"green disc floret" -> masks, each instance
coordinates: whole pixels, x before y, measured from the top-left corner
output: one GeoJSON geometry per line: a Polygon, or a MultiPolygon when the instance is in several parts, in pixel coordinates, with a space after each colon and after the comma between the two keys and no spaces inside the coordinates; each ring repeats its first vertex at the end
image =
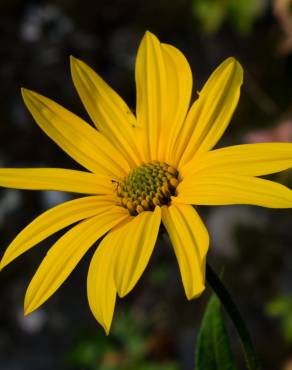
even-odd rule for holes
{"type": "Polygon", "coordinates": [[[170,197],[175,195],[175,190],[179,182],[178,179],[178,171],[174,168],[166,163],[155,161],[140,166],[131,171],[127,177],[125,177],[124,181],[116,185],[116,191],[122,206],[128,209],[129,213],[132,215],[136,215],[144,211],[152,211],[157,206],[165,205],[170,203],[170,197]]]}

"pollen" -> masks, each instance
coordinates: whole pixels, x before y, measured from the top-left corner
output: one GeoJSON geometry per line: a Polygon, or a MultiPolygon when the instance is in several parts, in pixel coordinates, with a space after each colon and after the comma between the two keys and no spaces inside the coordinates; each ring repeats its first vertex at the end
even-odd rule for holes
{"type": "Polygon", "coordinates": [[[124,181],[116,184],[116,190],[117,194],[120,199],[120,204],[129,211],[130,214],[135,216],[145,211],[150,211],[154,210],[155,206],[169,205],[171,196],[175,195],[176,189],[179,182],[178,177],[178,171],[174,168],[166,163],[155,161],[140,166],[132,170],[127,177],[125,177],[124,181]]]}

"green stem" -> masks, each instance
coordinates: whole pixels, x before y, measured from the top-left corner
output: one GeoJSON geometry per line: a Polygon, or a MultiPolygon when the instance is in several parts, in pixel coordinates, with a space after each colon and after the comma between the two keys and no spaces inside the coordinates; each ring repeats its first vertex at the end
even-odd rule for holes
{"type": "Polygon", "coordinates": [[[241,315],[231,297],[231,296],[223,284],[220,279],[211,267],[207,263],[206,272],[206,278],[208,283],[216,294],[224,306],[232,321],[236,329],[239,336],[245,357],[247,368],[250,370],[259,370],[260,368],[259,362],[249,333],[246,327],[241,315]]]}

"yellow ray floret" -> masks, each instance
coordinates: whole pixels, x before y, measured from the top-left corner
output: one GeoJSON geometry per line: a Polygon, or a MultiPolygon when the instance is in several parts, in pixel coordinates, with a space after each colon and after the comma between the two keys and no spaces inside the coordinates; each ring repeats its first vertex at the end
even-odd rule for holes
{"type": "Polygon", "coordinates": [[[26,293],[24,306],[25,314],[32,312],[47,300],[59,287],[69,275],[83,256],[92,245],[109,230],[120,222],[128,217],[127,212],[120,207],[115,208],[81,222],[66,233],[53,245],[42,262],[29,285],[26,293]]]}
{"type": "Polygon", "coordinates": [[[0,185],[4,187],[10,188],[32,190],[51,190],[87,194],[113,194],[112,182],[111,178],[103,175],[74,170],[55,168],[21,168],[17,169],[11,168],[0,168],[0,185]]]}
{"type": "Polygon", "coordinates": [[[165,206],[162,207],[162,220],[167,230],[177,258],[181,273],[186,295],[189,300],[201,294],[205,287],[205,264],[209,241],[208,233],[203,223],[197,213],[191,205],[176,204],[169,207],[165,206]]]}
{"type": "Polygon", "coordinates": [[[100,132],[109,138],[110,142],[119,150],[131,165],[139,165],[142,161],[141,151],[139,149],[140,145],[137,141],[136,132],[142,128],[137,127],[136,119],[132,111],[127,105],[109,85],[88,66],[83,62],[71,56],[70,60],[72,77],[76,88],[83,103],[92,120],[100,132]]]}
{"type": "Polygon", "coordinates": [[[45,212],[35,219],[26,227],[22,230],[7,248],[0,264],[0,269],[2,269],[17,257],[25,252],[51,235],[64,228],[78,221],[92,217],[102,213],[115,207],[116,197],[112,196],[90,196],[77,199],[63,203],[52,208],[45,212]]]}
{"type": "Polygon", "coordinates": [[[86,168],[92,172],[120,178],[126,175],[130,168],[126,161],[108,140],[101,134],[86,123],[80,118],[53,101],[41,95],[26,89],[22,89],[23,98],[27,106],[35,120],[43,131],[74,159],[86,168]]]}
{"type": "Polygon", "coordinates": [[[270,174],[292,168],[291,143],[260,143],[258,144],[246,144],[231,146],[209,151],[195,158],[189,162],[182,168],[180,172],[182,176],[194,175],[198,172],[217,173],[226,173],[251,176],[261,176],[270,174]]]}

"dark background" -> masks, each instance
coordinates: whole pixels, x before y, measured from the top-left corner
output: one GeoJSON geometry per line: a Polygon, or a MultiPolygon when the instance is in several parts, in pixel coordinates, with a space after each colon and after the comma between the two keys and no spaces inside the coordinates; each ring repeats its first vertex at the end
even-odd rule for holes
{"type": "MultiPolygon", "coordinates": [[[[241,62],[245,71],[245,80],[238,108],[220,145],[262,141],[292,141],[292,13],[290,0],[231,0],[133,1],[87,0],[33,1],[0,0],[0,165],[4,167],[60,167],[75,168],[76,164],[39,130],[21,100],[20,87],[24,86],[48,96],[84,118],[89,120],[74,90],[69,71],[69,54],[79,57],[90,65],[123,96],[134,111],[135,105],[134,63],[139,41],[146,30],[152,31],[164,42],[171,43],[183,51],[190,63],[194,74],[195,89],[199,89],[213,69],[228,56],[234,56],[241,62]]],[[[92,250],[84,259],[68,280],[46,304],[27,318],[23,318],[23,299],[26,287],[42,258],[57,235],[31,250],[0,273],[0,370],[66,370],[80,369],[190,370],[194,368],[194,350],[197,331],[209,293],[208,289],[199,299],[189,302],[185,299],[174,255],[162,236],[149,267],[134,291],[117,305],[112,332],[107,338],[88,310],[86,298],[86,273],[92,250]]],[[[264,209],[259,207],[234,206],[210,208],[203,207],[199,210],[208,226],[212,239],[209,260],[218,271],[224,267],[224,279],[246,320],[265,370],[292,370],[292,256],[291,211],[264,209]]],[[[20,230],[36,216],[49,207],[68,199],[70,195],[54,192],[36,192],[0,189],[0,229],[1,253],[20,230]]],[[[236,334],[227,319],[233,349],[240,367],[244,368],[236,334]]],[[[272,178],[291,187],[291,172],[287,171],[272,178]]]]}

